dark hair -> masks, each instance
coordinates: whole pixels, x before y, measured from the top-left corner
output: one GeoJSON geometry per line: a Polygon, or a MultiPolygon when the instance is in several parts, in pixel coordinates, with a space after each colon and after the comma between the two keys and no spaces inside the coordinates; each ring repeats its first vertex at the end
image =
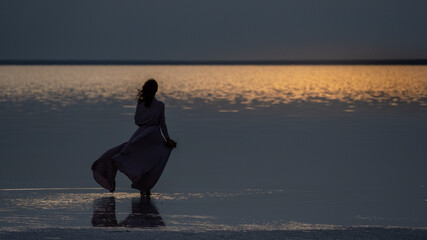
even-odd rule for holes
{"type": "Polygon", "coordinates": [[[150,107],[151,104],[156,93],[157,92],[158,86],[157,82],[153,79],[148,79],[144,84],[141,89],[138,89],[137,99],[138,103],[140,103],[144,102],[144,106],[149,107],[150,107]]]}

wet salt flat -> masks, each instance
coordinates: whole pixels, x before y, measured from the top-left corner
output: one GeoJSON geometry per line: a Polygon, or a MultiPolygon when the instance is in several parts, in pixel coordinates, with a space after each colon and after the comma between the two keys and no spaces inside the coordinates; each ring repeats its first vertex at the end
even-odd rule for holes
{"type": "Polygon", "coordinates": [[[398,205],[404,206],[419,205],[411,209],[423,207],[412,197],[407,197],[386,204],[383,199],[372,198],[372,194],[367,193],[315,191],[303,190],[271,190],[247,189],[236,192],[207,192],[155,193],[150,200],[139,197],[137,193],[120,190],[113,194],[97,189],[66,189],[18,189],[0,190],[1,201],[0,238],[9,239],[35,238],[40,239],[73,239],[77,238],[88,239],[99,238],[110,239],[142,237],[152,239],[182,239],[219,238],[242,239],[254,238],[271,239],[305,239],[309,238],[330,239],[400,239],[404,238],[423,239],[427,236],[425,213],[408,210],[401,211],[394,208],[398,205]],[[376,217],[371,214],[381,214],[387,218],[376,217]],[[320,224],[326,221],[330,224],[320,224]],[[412,227],[401,226],[408,224],[412,227]],[[330,222],[341,223],[335,225],[330,222]],[[318,222],[317,224],[305,222],[318,222]]]}
{"type": "Polygon", "coordinates": [[[138,234],[142,231],[152,237],[181,238],[202,238],[238,237],[234,233],[250,232],[241,238],[286,236],[296,239],[314,238],[329,239],[380,238],[398,239],[412,237],[421,239],[426,236],[427,218],[427,160],[427,67],[419,66],[138,66],[1,66],[0,71],[0,162],[0,238],[16,239],[27,238],[32,233],[39,237],[92,238],[101,235],[105,238],[120,238],[119,233],[138,234]],[[158,99],[166,103],[166,118],[170,134],[178,143],[160,180],[153,190],[151,202],[142,201],[130,186],[130,181],[119,173],[117,179],[118,192],[113,194],[101,189],[92,179],[90,165],[106,150],[127,140],[136,128],[133,123],[135,89],[152,76],[160,85],[158,99]],[[181,235],[181,232],[201,232],[210,231],[208,235],[181,235]]]}
{"type": "MultiPolygon", "coordinates": [[[[297,191],[248,189],[237,192],[209,192],[155,193],[150,199],[142,198],[136,193],[119,191],[113,194],[103,192],[99,189],[28,189],[24,190],[2,190],[2,212],[6,215],[2,220],[3,230],[18,229],[51,228],[55,227],[68,228],[80,228],[89,226],[100,227],[159,228],[173,231],[192,230],[200,231],[213,230],[288,230],[317,229],[341,229],[345,225],[319,224],[307,224],[294,221],[292,215],[302,220],[313,217],[309,215],[303,216],[298,216],[296,209],[308,211],[313,210],[313,206],[317,206],[317,211],[323,211],[325,200],[322,194],[306,191],[297,191]],[[271,204],[275,205],[281,209],[271,209],[271,204]],[[277,201],[285,196],[287,196],[285,201],[277,201]]],[[[381,219],[376,219],[365,216],[356,215],[352,217],[343,215],[342,222],[376,222],[381,224],[381,219]]],[[[341,193],[342,200],[349,197],[341,193]]],[[[322,218],[328,218],[325,210],[323,217],[316,216],[322,218]]]]}
{"type": "Polygon", "coordinates": [[[417,196],[407,196],[387,203],[367,192],[333,192],[326,190],[304,190],[298,189],[274,190],[247,189],[236,192],[177,192],[173,193],[159,192],[152,195],[151,199],[140,198],[138,193],[120,190],[115,193],[106,193],[101,189],[9,189],[0,191],[1,203],[0,236],[5,239],[36,238],[44,238],[57,235],[61,239],[71,239],[77,237],[89,238],[100,237],[111,239],[124,236],[116,233],[124,232],[126,237],[133,236],[160,237],[168,239],[179,238],[214,238],[224,236],[240,239],[248,237],[273,239],[278,237],[282,238],[303,239],[310,237],[319,237],[323,239],[333,239],[338,237],[344,239],[381,239],[387,236],[393,239],[407,238],[422,239],[427,236],[425,212],[415,211],[424,208],[417,200],[417,196]],[[401,211],[394,207],[416,205],[401,211]],[[180,233],[194,233],[189,236],[180,233]],[[243,235],[234,235],[241,231],[243,235]],[[377,217],[373,215],[380,215],[385,217],[377,217]]]}

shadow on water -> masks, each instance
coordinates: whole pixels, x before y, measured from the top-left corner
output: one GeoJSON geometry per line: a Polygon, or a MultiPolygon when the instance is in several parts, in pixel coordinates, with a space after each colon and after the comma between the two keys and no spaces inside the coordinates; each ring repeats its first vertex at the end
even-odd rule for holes
{"type": "Polygon", "coordinates": [[[120,227],[143,228],[153,228],[160,227],[165,225],[155,205],[151,202],[150,198],[144,198],[144,197],[132,199],[132,212],[122,222],[117,222],[115,206],[116,206],[115,197],[105,197],[94,200],[94,208],[92,220],[92,225],[95,227],[120,227]]]}

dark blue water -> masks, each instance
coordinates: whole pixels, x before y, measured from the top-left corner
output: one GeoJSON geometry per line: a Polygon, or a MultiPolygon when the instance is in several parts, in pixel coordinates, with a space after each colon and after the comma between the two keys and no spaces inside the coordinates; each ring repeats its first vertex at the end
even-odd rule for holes
{"type": "MultiPolygon", "coordinates": [[[[127,140],[136,129],[133,119],[135,89],[148,77],[156,77],[160,85],[158,98],[166,103],[166,119],[171,137],[178,143],[160,180],[153,190],[153,201],[169,226],[187,226],[187,220],[174,220],[173,216],[204,216],[220,230],[222,225],[257,224],[261,226],[279,226],[293,222],[315,224],[423,227],[427,225],[427,160],[427,110],[426,103],[427,89],[426,68],[396,67],[167,67],[5,67],[1,67],[0,138],[0,189],[40,188],[99,188],[92,178],[90,166],[104,151],[127,140]],[[185,200],[179,200],[175,195],[195,194],[185,200]]],[[[0,191],[4,203],[1,214],[15,217],[31,206],[17,204],[16,198],[32,203],[35,210],[33,217],[46,214],[39,202],[48,201],[47,211],[60,211],[58,218],[73,212],[85,211],[83,219],[55,224],[66,226],[88,226],[95,200],[102,197],[103,190],[58,190],[53,192],[33,191],[0,191]],[[59,195],[64,194],[74,201],[81,201],[71,195],[74,191],[81,196],[91,196],[79,207],[73,207],[59,195]],[[52,201],[71,209],[68,213],[61,212],[52,201]],[[14,209],[10,214],[3,210],[8,208],[14,209]]],[[[127,178],[119,173],[117,179],[119,191],[129,194],[134,193],[127,178]]],[[[131,199],[138,195],[123,195],[117,202],[128,210],[120,210],[123,220],[130,210],[131,199]]],[[[19,217],[16,225],[3,220],[2,225],[20,226],[19,217]]]]}

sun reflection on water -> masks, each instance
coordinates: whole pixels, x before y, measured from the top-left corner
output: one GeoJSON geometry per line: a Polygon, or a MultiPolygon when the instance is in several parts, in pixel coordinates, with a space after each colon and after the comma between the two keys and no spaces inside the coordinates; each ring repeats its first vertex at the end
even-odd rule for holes
{"type": "MultiPolygon", "coordinates": [[[[190,110],[194,105],[224,101],[230,104],[243,104],[246,109],[265,107],[276,104],[287,104],[297,102],[305,102],[329,104],[336,101],[350,104],[361,103],[385,103],[394,106],[404,103],[416,103],[422,106],[427,106],[427,67],[423,66],[53,66],[1,66],[0,71],[0,102],[13,102],[18,103],[30,100],[61,107],[83,102],[88,103],[123,101],[132,101],[135,95],[136,89],[147,79],[152,77],[158,80],[160,85],[159,97],[171,103],[176,102],[185,103],[182,107],[190,110]]],[[[232,109],[227,111],[238,111],[238,109],[232,109]]]]}
{"type": "MultiPolygon", "coordinates": [[[[107,193],[99,189],[65,189],[60,190],[44,189],[27,190],[22,191],[18,189],[0,191],[0,211],[3,215],[0,219],[0,231],[10,231],[14,232],[53,228],[70,229],[89,229],[93,226],[98,227],[119,227],[123,230],[118,229],[113,231],[126,231],[150,228],[155,228],[160,231],[256,231],[295,230],[299,231],[347,229],[346,225],[341,225],[322,223],[306,223],[294,220],[285,214],[279,218],[263,219],[262,212],[254,211],[254,215],[235,215],[237,208],[244,213],[253,211],[254,206],[263,210],[267,214],[278,205],[264,205],[266,199],[276,199],[282,194],[288,194],[304,193],[300,190],[284,189],[245,189],[229,192],[166,192],[154,193],[151,199],[140,198],[138,193],[132,192],[125,192],[107,193]],[[213,207],[218,208],[214,211],[204,211],[204,209],[213,207]]],[[[387,219],[375,216],[367,217],[357,214],[354,219],[365,221],[378,220],[387,223],[387,219]]],[[[284,200],[279,205],[299,208],[295,198],[284,200]]],[[[314,191],[316,200],[307,204],[317,203],[318,192],[314,191]]],[[[425,229],[425,227],[410,227],[414,229],[425,229]]]]}
{"type": "MultiPolygon", "coordinates": [[[[71,207],[79,208],[87,204],[92,203],[95,199],[109,197],[113,196],[119,200],[134,198],[139,197],[139,193],[121,192],[117,192],[115,193],[64,193],[46,194],[35,197],[9,198],[3,199],[8,205],[25,209],[67,209],[71,207]]],[[[171,193],[153,193],[152,198],[158,201],[173,201],[193,199],[205,199],[209,198],[222,199],[237,197],[260,195],[271,195],[271,194],[283,192],[285,190],[272,190],[250,189],[245,189],[237,192],[203,192],[185,193],[181,192],[171,193]]],[[[40,191],[44,193],[45,189],[39,189],[36,188],[31,190],[34,191],[40,191]]],[[[23,191],[32,191],[29,189],[23,189],[23,191]]],[[[13,189],[9,190],[8,191],[14,191],[13,189]]],[[[0,208],[0,211],[5,209],[0,208]]]]}
{"type": "Polygon", "coordinates": [[[273,230],[309,230],[340,229],[342,226],[323,224],[310,224],[291,221],[275,221],[259,223],[250,222],[225,223],[220,215],[211,215],[189,214],[179,210],[170,212],[170,208],[166,208],[164,212],[158,211],[157,207],[164,205],[168,206],[172,203],[194,201],[201,204],[209,200],[232,200],[237,198],[254,197],[258,196],[269,197],[285,191],[280,189],[276,190],[244,189],[234,192],[172,192],[154,193],[151,199],[140,198],[138,193],[130,192],[105,193],[88,189],[64,189],[60,191],[49,189],[34,189],[34,191],[17,189],[2,190],[2,202],[0,210],[10,209],[0,220],[0,231],[26,231],[30,229],[59,228],[75,228],[88,227],[87,219],[92,219],[92,226],[99,227],[145,228],[164,227],[157,230],[178,231],[209,231],[226,230],[230,231],[273,230]],[[131,203],[132,211],[122,206],[127,205],[131,203]],[[80,192],[81,190],[90,192],[80,192]]]}

